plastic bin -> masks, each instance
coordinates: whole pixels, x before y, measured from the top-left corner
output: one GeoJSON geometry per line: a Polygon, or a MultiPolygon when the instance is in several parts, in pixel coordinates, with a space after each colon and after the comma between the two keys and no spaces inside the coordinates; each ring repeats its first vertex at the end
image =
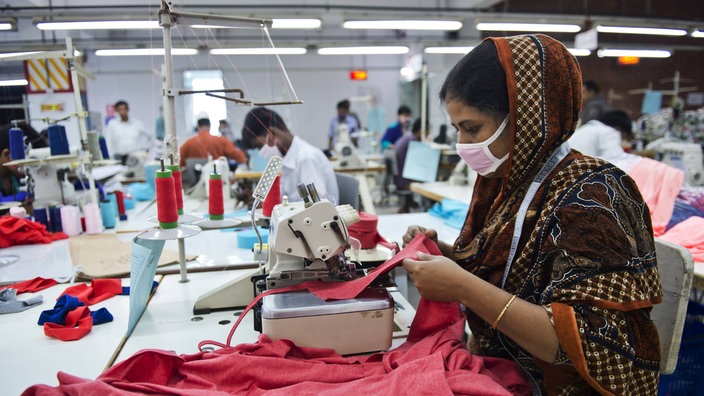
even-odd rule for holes
{"type": "Polygon", "coordinates": [[[700,395],[704,396],[704,305],[690,300],[688,306],[677,365],[675,372],[670,375],[660,375],[659,396],[700,395]]]}

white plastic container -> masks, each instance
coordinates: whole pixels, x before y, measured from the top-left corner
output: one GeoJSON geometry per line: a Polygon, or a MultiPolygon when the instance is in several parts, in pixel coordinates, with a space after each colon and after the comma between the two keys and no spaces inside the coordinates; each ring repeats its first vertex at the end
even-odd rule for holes
{"type": "Polygon", "coordinates": [[[334,349],[338,354],[344,355],[365,353],[386,350],[391,347],[394,322],[394,301],[385,288],[367,288],[357,298],[327,302],[306,291],[267,295],[262,300],[262,332],[273,340],[288,339],[300,346],[334,349]]]}

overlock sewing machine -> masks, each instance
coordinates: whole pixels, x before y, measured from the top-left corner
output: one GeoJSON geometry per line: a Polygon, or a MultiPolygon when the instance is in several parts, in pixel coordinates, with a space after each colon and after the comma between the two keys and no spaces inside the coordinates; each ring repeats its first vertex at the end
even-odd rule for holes
{"type": "MultiPolygon", "coordinates": [[[[319,199],[315,186],[300,184],[297,190],[303,202],[284,202],[274,207],[271,218],[266,268],[267,274],[258,277],[257,288],[261,291],[281,288],[315,280],[330,282],[344,282],[365,275],[344,253],[351,248],[347,227],[359,221],[359,216],[356,210],[349,205],[334,206],[330,201],[319,199]]],[[[293,291],[271,294],[263,297],[258,317],[261,321],[261,332],[273,339],[287,338],[302,346],[332,348],[341,354],[352,354],[388,349],[392,343],[394,302],[385,288],[370,286],[354,299],[327,302],[306,291],[293,291]]]]}

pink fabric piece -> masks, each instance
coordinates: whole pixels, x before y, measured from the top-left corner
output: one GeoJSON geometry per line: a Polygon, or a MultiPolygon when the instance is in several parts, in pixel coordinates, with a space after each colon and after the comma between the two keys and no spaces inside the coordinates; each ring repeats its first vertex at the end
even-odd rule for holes
{"type": "Polygon", "coordinates": [[[684,179],[684,173],[678,169],[658,161],[647,158],[643,158],[636,163],[628,174],[633,178],[650,210],[653,232],[656,237],[664,233],[673,213],[676,198],[682,186],[684,179]]]}
{"type": "MultiPolygon", "coordinates": [[[[517,364],[507,359],[474,356],[467,350],[463,341],[465,318],[457,303],[444,303],[422,300],[411,328],[408,341],[391,351],[364,356],[343,357],[328,349],[298,347],[289,340],[272,341],[262,334],[258,342],[189,355],[176,355],[170,352],[158,350],[143,350],[107,370],[95,380],[82,379],[62,372],[58,372],[59,386],[35,385],[25,390],[22,395],[99,394],[103,396],[124,395],[130,392],[153,394],[188,395],[360,395],[402,394],[463,395],[530,395],[530,387],[517,364]]],[[[400,264],[405,257],[415,257],[419,251],[435,254],[439,253],[437,245],[420,234],[410,245],[374,273],[378,275],[400,264]]],[[[374,275],[344,284],[359,282],[341,293],[325,288],[317,288],[318,295],[324,298],[357,295],[359,285],[370,282],[374,275]]]]}
{"type": "Polygon", "coordinates": [[[690,251],[695,262],[704,262],[704,217],[693,216],[677,224],[659,237],[660,239],[683,246],[690,251]]]}

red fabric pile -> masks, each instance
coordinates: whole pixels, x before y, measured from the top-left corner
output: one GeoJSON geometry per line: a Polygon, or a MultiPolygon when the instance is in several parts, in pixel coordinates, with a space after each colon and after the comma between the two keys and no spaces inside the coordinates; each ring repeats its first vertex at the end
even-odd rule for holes
{"type": "MultiPolygon", "coordinates": [[[[263,334],[255,344],[241,344],[234,347],[188,355],[181,355],[159,350],[143,350],[107,370],[95,380],[82,379],[62,372],[58,373],[59,386],[35,385],[26,390],[22,395],[96,394],[107,395],[122,395],[130,393],[184,395],[357,395],[361,394],[504,395],[530,395],[531,389],[517,364],[505,359],[475,356],[468,351],[463,341],[465,318],[457,303],[441,303],[422,300],[411,328],[407,342],[391,351],[365,356],[343,357],[328,349],[298,347],[288,340],[272,341],[263,334]]],[[[407,258],[412,252],[423,251],[438,254],[437,246],[423,236],[419,236],[404,251],[407,258]]],[[[380,272],[387,270],[402,260],[395,258],[384,264],[380,272]]],[[[318,289],[316,294],[323,294],[330,298],[329,290],[318,289]]],[[[354,285],[349,292],[353,294],[359,285],[354,285]]]]}
{"type": "Polygon", "coordinates": [[[69,236],[62,232],[49,233],[44,225],[26,219],[22,219],[11,216],[2,216],[0,219],[0,248],[5,248],[17,245],[34,244],[47,244],[56,240],[67,239],[69,236]]]}

